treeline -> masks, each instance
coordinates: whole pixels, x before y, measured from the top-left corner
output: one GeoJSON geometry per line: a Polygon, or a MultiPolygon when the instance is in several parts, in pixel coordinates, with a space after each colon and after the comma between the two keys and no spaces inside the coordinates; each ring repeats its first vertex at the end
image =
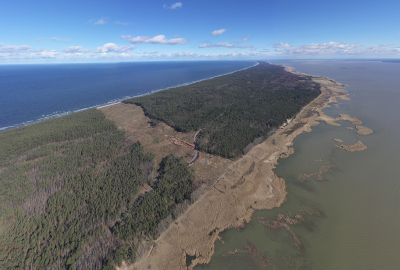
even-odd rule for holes
{"type": "Polygon", "coordinates": [[[34,124],[0,132],[0,167],[7,165],[11,158],[18,156],[35,147],[52,142],[57,142],[87,137],[100,132],[116,130],[116,126],[110,120],[106,120],[104,114],[95,109],[91,109],[83,112],[74,113],[66,116],[47,120],[34,124]]]}
{"type": "Polygon", "coordinates": [[[125,138],[124,132],[118,130],[114,123],[106,119],[101,111],[94,109],[0,133],[0,149],[6,150],[8,154],[2,154],[2,165],[0,169],[0,269],[112,269],[125,258],[134,262],[137,238],[143,235],[153,237],[159,222],[172,212],[176,204],[191,195],[191,169],[181,159],[170,156],[163,160],[158,171],[152,154],[146,153],[139,142],[133,143],[125,138]],[[152,185],[156,188],[144,195],[138,194],[144,184],[152,185]]]}
{"type": "Polygon", "coordinates": [[[158,223],[172,213],[173,208],[176,204],[181,203],[185,200],[189,200],[192,192],[191,185],[191,178],[192,172],[188,166],[183,160],[183,158],[177,158],[172,155],[169,155],[161,161],[159,169],[159,174],[157,186],[153,192],[151,192],[146,196],[141,197],[138,201],[137,205],[132,211],[127,213],[124,217],[124,221],[116,226],[115,230],[116,234],[126,240],[132,240],[138,233],[143,232],[152,237],[152,238],[156,238],[157,229],[158,223]],[[161,202],[156,204],[153,202],[161,202]]]}
{"type": "Polygon", "coordinates": [[[229,158],[242,154],[244,148],[258,138],[264,139],[268,136],[268,132],[277,127],[296,115],[300,109],[320,94],[320,85],[311,80],[310,76],[299,76],[285,71],[283,67],[262,62],[257,66],[234,73],[193,84],[155,93],[151,95],[134,98],[122,102],[140,105],[150,118],[162,121],[180,131],[185,132],[203,129],[198,142],[200,149],[207,152],[229,158]]]}

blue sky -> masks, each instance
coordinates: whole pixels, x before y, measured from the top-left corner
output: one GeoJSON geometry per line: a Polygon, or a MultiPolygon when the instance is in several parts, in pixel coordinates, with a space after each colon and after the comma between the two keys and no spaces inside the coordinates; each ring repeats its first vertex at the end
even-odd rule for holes
{"type": "Polygon", "coordinates": [[[59,63],[98,62],[184,60],[292,59],[371,58],[400,58],[400,1],[384,0],[376,1],[360,0],[323,0],[319,1],[309,0],[244,1],[226,0],[138,1],[83,1],[70,0],[66,1],[44,0],[38,1],[0,0],[0,64],[27,63],[59,63]]]}

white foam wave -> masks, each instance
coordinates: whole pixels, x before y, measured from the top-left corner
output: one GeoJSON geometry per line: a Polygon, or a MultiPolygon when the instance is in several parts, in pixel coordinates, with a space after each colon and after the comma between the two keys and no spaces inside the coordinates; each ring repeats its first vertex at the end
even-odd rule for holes
{"type": "Polygon", "coordinates": [[[64,112],[58,111],[54,112],[48,115],[44,115],[40,118],[23,122],[15,125],[4,127],[0,127],[0,131],[2,131],[18,127],[25,126],[43,121],[48,119],[55,118],[63,116],[93,108],[100,108],[112,105],[119,103],[124,100],[143,96],[150,95],[150,94],[170,89],[178,87],[185,86],[203,81],[227,75],[253,67],[259,64],[257,61],[254,65],[241,69],[226,73],[219,75],[206,78],[198,80],[180,84],[173,86],[165,88],[154,90],[143,94],[132,96],[126,96],[122,98],[114,99],[106,103],[100,104],[85,108],[75,110],[63,111],[64,112]]]}

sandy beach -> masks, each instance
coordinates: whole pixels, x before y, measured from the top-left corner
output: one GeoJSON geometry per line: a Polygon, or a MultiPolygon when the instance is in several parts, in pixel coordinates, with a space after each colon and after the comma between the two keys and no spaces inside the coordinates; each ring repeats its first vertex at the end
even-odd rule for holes
{"type": "MultiPolygon", "coordinates": [[[[284,180],[276,176],[273,171],[279,158],[285,158],[294,152],[291,147],[293,139],[303,132],[311,132],[313,126],[319,125],[319,121],[323,121],[332,126],[341,126],[336,122],[345,120],[357,125],[362,124],[361,120],[345,115],[335,118],[330,117],[321,112],[325,108],[330,107],[329,103],[336,103],[337,99],[348,100],[347,92],[343,89],[344,85],[324,77],[311,76],[314,81],[320,83],[322,94],[302,109],[296,117],[285,126],[280,128],[264,142],[256,146],[246,155],[228,166],[211,188],[189,207],[187,211],[170,225],[168,229],[156,240],[150,243],[149,249],[135,264],[128,266],[124,264],[120,269],[191,269],[198,264],[204,264],[209,262],[214,252],[214,242],[220,239],[219,233],[230,228],[241,228],[245,222],[249,222],[254,210],[269,209],[280,206],[286,199],[286,188],[284,180]],[[187,261],[187,256],[191,256],[191,260],[187,261]]],[[[309,76],[311,75],[295,72],[287,66],[285,70],[301,76],[309,76]]]]}

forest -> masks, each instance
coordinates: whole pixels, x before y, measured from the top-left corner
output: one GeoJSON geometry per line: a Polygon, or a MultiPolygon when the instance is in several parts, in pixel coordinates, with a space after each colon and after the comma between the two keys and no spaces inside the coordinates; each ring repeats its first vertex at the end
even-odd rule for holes
{"type": "Polygon", "coordinates": [[[283,67],[269,64],[261,61],[257,66],[241,71],[185,86],[170,89],[145,96],[125,100],[124,103],[130,103],[141,106],[147,116],[153,119],[164,122],[179,131],[184,132],[202,130],[199,139],[199,150],[229,158],[237,157],[246,152],[245,148],[254,142],[262,141],[268,137],[269,133],[297,114],[301,108],[317,97],[321,93],[319,84],[315,83],[310,76],[299,76],[285,71],[283,67]]]}
{"type": "MultiPolygon", "coordinates": [[[[156,164],[153,154],[146,152],[139,141],[134,142],[98,109],[91,109],[27,126],[0,132],[0,269],[114,269],[123,262],[134,263],[141,240],[150,241],[157,238],[187,207],[192,193],[193,170],[182,158],[167,154],[160,164],[156,164]]],[[[149,95],[123,101],[141,106],[147,116],[151,117],[150,126],[155,126],[161,121],[182,132],[201,130],[198,140],[198,148],[209,153],[235,159],[248,151],[252,145],[262,142],[272,131],[297,114],[300,109],[320,94],[320,85],[312,81],[309,76],[299,76],[285,71],[282,67],[261,62],[257,66],[231,74],[149,95]]]]}
{"type": "Polygon", "coordinates": [[[155,164],[153,155],[145,152],[140,142],[133,142],[126,139],[123,131],[118,130],[114,123],[106,119],[101,111],[94,109],[89,110],[0,133],[0,269],[113,269],[124,260],[132,263],[135,259],[136,245],[140,237],[150,238],[155,237],[159,223],[173,212],[175,205],[190,197],[192,173],[191,169],[182,159],[172,156],[165,157],[159,165],[155,164]],[[140,192],[145,184],[154,188],[146,193],[140,192]]]}

